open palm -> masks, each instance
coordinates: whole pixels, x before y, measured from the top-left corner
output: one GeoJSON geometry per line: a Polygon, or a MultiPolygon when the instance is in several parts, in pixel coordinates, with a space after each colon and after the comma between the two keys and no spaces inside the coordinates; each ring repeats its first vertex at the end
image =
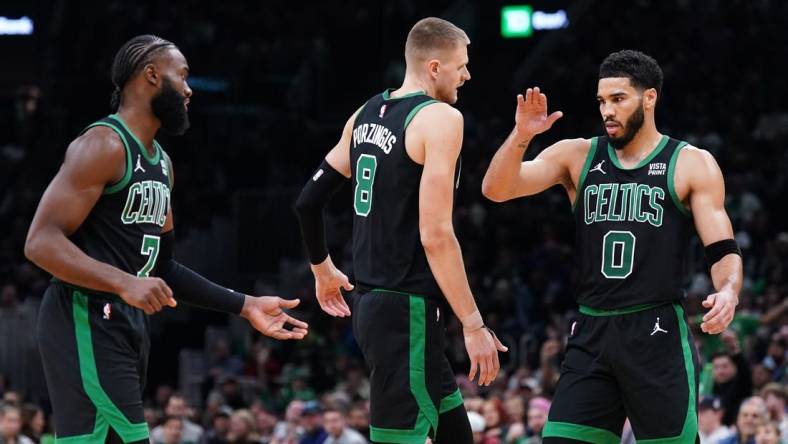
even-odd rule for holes
{"type": "Polygon", "coordinates": [[[515,119],[517,131],[522,134],[536,135],[548,130],[563,114],[559,110],[547,116],[547,98],[545,94],[541,93],[539,87],[527,89],[525,96],[521,95],[517,95],[517,107],[515,119]]]}
{"type": "Polygon", "coordinates": [[[291,309],[296,307],[299,303],[299,299],[291,300],[287,300],[273,296],[256,297],[247,298],[242,314],[256,330],[263,334],[280,340],[289,339],[302,339],[307,333],[308,325],[304,322],[294,318],[287,314],[283,309],[291,309]]]}

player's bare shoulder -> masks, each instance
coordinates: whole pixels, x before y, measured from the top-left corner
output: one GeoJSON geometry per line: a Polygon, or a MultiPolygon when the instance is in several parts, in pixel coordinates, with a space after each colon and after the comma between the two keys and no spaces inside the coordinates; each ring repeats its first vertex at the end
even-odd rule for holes
{"type": "Polygon", "coordinates": [[[97,126],[87,130],[73,141],[67,149],[63,165],[64,170],[75,173],[84,180],[107,183],[118,180],[125,172],[127,155],[125,146],[116,132],[110,128],[103,126],[97,126]]]}
{"type": "Polygon", "coordinates": [[[565,188],[569,190],[575,188],[579,181],[585,161],[590,151],[592,144],[592,139],[577,138],[572,139],[564,139],[559,141],[542,151],[536,158],[548,160],[562,166],[566,172],[564,181],[562,181],[565,188]]]}
{"type": "Polygon", "coordinates": [[[458,126],[462,127],[464,119],[462,114],[459,110],[448,104],[443,102],[435,102],[429,104],[420,110],[409,124],[408,129],[415,129],[419,131],[425,129],[431,131],[440,130],[441,128],[454,129],[458,126]]]}
{"type": "Polygon", "coordinates": [[[682,148],[677,157],[674,175],[674,181],[679,196],[685,195],[690,188],[694,188],[710,181],[715,182],[722,179],[722,173],[716,160],[710,152],[704,149],[691,145],[687,145],[682,148]]]}

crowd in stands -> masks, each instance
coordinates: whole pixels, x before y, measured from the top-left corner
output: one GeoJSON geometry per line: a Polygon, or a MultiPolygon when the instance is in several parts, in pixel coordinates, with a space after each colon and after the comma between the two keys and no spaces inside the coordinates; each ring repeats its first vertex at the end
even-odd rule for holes
{"type": "MultiPolygon", "coordinates": [[[[278,343],[251,332],[244,322],[181,307],[151,317],[153,347],[145,411],[154,444],[268,443],[279,444],[365,443],[369,436],[369,381],[348,320],[328,318],[315,303],[313,285],[289,205],[322,156],[333,145],[346,118],[369,96],[400,81],[403,34],[421,16],[443,13],[450,1],[438,8],[406,1],[396,8],[354,0],[339,12],[328,2],[315,2],[309,13],[295,13],[287,0],[270,1],[259,10],[222,2],[186,10],[113,0],[87,8],[54,8],[41,19],[50,30],[42,39],[41,70],[33,83],[0,90],[0,246],[0,444],[52,443],[55,431],[35,343],[36,312],[49,278],[22,257],[25,234],[42,192],[60,164],[66,146],[82,128],[105,113],[110,91],[109,67],[115,50],[132,35],[149,31],[174,40],[188,57],[195,79],[191,110],[193,126],[186,136],[163,143],[173,159],[178,179],[173,195],[178,237],[176,256],[195,269],[242,291],[302,298],[295,315],[310,322],[310,334],[300,343],[278,343]],[[178,358],[185,349],[198,351],[196,371],[178,358]]],[[[698,422],[702,444],[788,443],[788,229],[782,211],[788,191],[788,82],[771,72],[783,72],[788,38],[778,17],[788,17],[788,3],[776,0],[695,2],[672,0],[661,2],[630,2],[626,7],[603,4],[571,17],[571,27],[517,46],[483,30],[485,14],[452,7],[448,18],[469,29],[472,82],[461,89],[459,107],[465,115],[463,166],[454,221],[473,291],[487,323],[510,348],[496,382],[482,389],[467,379],[468,362],[457,321],[448,322],[448,355],[462,392],[476,444],[537,444],[559,373],[568,327],[577,311],[573,298],[573,220],[566,194],[556,187],[541,195],[504,204],[493,204],[481,196],[481,179],[495,150],[511,128],[515,93],[536,82],[565,116],[529,149],[528,158],[559,138],[600,135],[601,123],[593,101],[598,63],[609,52],[630,46],[655,56],[666,75],[657,113],[659,130],[712,152],[725,174],[727,209],[744,258],[745,280],[735,318],[725,333],[710,337],[699,330],[702,298],[714,292],[697,238],[687,249],[686,307],[699,353],[698,422]]],[[[329,244],[335,262],[349,273],[350,193],[345,188],[328,208],[329,244]]],[[[625,426],[621,442],[635,443],[630,427],[625,426]]],[[[485,8],[487,2],[455,2],[485,8]]]]}

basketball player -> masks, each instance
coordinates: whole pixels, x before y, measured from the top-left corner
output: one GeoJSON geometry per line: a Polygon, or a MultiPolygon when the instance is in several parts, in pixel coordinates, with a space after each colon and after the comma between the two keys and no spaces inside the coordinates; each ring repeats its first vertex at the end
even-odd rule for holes
{"type": "Polygon", "coordinates": [[[462,323],[465,343],[471,362],[470,379],[479,372],[479,385],[490,385],[499,370],[497,351],[507,350],[484,325],[468,284],[459,246],[452,225],[453,200],[459,172],[457,168],[463,133],[463,115],[450,105],[457,101],[457,89],[470,79],[466,46],[470,43],[465,32],[445,20],[429,17],[416,23],[408,35],[405,50],[407,68],[402,87],[373,96],[347,120],[341,138],[306,185],[296,204],[303,236],[316,282],[317,298],[323,310],[333,316],[345,317],[351,313],[339,290],[353,288],[346,276],[335,267],[325,245],[322,208],[332,193],[350,178],[354,189],[353,268],[356,284],[353,325],[354,333],[371,371],[371,438],[374,442],[423,444],[428,435],[438,443],[464,444],[473,442],[467,416],[447,358],[443,353],[444,343],[442,306],[444,297],[462,323]]]}
{"type": "Polygon", "coordinates": [[[192,92],[187,83],[188,66],[184,57],[173,43],[147,34],[131,39],[117,52],[112,69],[112,80],[116,87],[112,102],[119,112],[90,125],[67,149],[63,165],[45,192],[30,227],[25,248],[26,257],[54,276],[42,302],[38,324],[38,339],[54,415],[57,443],[148,442],[149,432],[143,416],[142,391],[144,385],[150,344],[147,316],[167,306],[176,307],[176,297],[189,304],[244,316],[258,331],[278,339],[302,339],[308,326],[281,311],[299,304],[276,297],[252,297],[218,286],[173,260],[173,218],[169,199],[175,176],[171,161],[154,137],[159,129],[181,135],[189,126],[187,107],[192,92]],[[284,329],[285,322],[295,328],[284,329]]]}
{"type": "Polygon", "coordinates": [[[556,393],[543,434],[545,443],[569,442],[618,443],[626,416],[639,443],[693,443],[697,436],[696,391],[698,372],[695,351],[682,305],[683,259],[693,225],[704,245],[716,292],[702,302],[710,311],[703,317],[702,330],[710,335],[722,332],[732,319],[742,281],[742,261],[725,208],[723,175],[713,157],[707,152],[657,132],[654,115],[661,91],[663,73],[654,59],[637,51],[626,50],[610,54],[600,66],[597,97],[607,136],[561,141],[543,151],[533,161],[521,162],[532,138],[550,128],[562,113],[547,114],[547,98],[538,88],[528,89],[525,96],[518,96],[515,128],[493,158],[483,182],[483,194],[497,202],[538,193],[558,183],[564,187],[572,204],[576,225],[579,318],[571,326],[566,355],[556,393]]]}

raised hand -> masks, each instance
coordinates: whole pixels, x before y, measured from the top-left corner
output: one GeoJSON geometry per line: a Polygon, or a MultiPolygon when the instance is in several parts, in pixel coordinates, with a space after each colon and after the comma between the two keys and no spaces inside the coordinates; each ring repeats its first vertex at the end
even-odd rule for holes
{"type": "Polygon", "coordinates": [[[525,96],[521,94],[517,96],[517,107],[515,116],[516,128],[517,132],[524,135],[534,136],[550,129],[554,122],[564,115],[561,111],[554,112],[548,116],[547,113],[547,98],[545,94],[541,93],[539,87],[527,88],[525,96]]]}
{"type": "Polygon", "coordinates": [[[293,300],[287,300],[274,296],[264,296],[260,297],[246,296],[243,308],[242,307],[241,316],[247,319],[253,327],[261,333],[279,340],[292,339],[303,339],[307,333],[308,324],[292,317],[283,311],[283,309],[291,309],[296,307],[301,301],[297,299],[293,300]],[[290,331],[284,327],[289,324],[292,328],[290,331]]]}
{"type": "Polygon", "coordinates": [[[350,310],[341,293],[341,289],[348,291],[352,290],[354,286],[350,284],[347,276],[335,267],[329,255],[325,261],[317,265],[312,265],[312,270],[315,277],[316,296],[322,310],[328,314],[335,317],[343,317],[352,315],[350,310]]]}

